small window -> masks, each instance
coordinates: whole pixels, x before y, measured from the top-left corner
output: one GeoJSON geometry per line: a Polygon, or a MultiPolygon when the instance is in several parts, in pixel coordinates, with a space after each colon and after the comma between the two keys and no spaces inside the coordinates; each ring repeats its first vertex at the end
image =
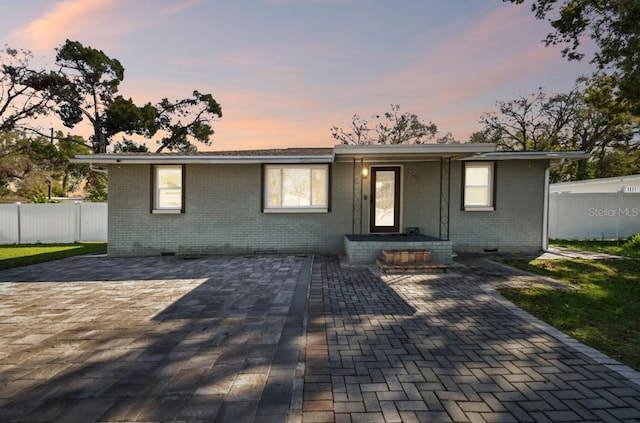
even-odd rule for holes
{"type": "Polygon", "coordinates": [[[495,209],[494,196],[494,174],[495,164],[492,162],[464,162],[464,174],[463,207],[465,211],[491,211],[495,209]]]}
{"type": "Polygon", "coordinates": [[[264,172],[264,212],[327,212],[329,208],[329,165],[265,165],[264,172]]]}
{"type": "Polygon", "coordinates": [[[183,203],[183,178],[184,174],[182,165],[157,165],[153,167],[153,192],[154,196],[152,213],[180,213],[184,212],[183,203]]]}

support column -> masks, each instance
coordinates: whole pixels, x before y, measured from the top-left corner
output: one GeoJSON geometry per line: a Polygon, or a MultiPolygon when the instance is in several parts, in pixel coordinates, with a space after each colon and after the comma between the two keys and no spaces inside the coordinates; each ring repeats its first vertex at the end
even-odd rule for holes
{"type": "Polygon", "coordinates": [[[450,157],[441,157],[440,164],[440,213],[439,238],[442,240],[449,240],[450,205],[451,181],[450,157]]]}
{"type": "Polygon", "coordinates": [[[352,211],[352,234],[362,234],[362,200],[363,186],[362,169],[364,165],[361,160],[360,164],[353,158],[353,188],[352,211]]]}

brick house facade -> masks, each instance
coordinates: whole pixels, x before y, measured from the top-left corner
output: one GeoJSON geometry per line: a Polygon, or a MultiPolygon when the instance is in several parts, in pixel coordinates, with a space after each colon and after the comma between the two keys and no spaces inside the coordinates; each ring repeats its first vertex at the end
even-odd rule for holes
{"type": "Polygon", "coordinates": [[[186,154],[106,154],[78,156],[75,161],[106,167],[109,175],[109,215],[108,254],[114,256],[132,256],[170,254],[180,255],[271,252],[345,252],[345,235],[354,234],[390,237],[410,231],[449,242],[455,251],[538,251],[543,247],[546,221],[545,211],[549,168],[562,159],[582,157],[580,152],[548,153],[500,153],[488,144],[457,144],[453,145],[382,145],[224,152],[206,152],[186,154]]]}

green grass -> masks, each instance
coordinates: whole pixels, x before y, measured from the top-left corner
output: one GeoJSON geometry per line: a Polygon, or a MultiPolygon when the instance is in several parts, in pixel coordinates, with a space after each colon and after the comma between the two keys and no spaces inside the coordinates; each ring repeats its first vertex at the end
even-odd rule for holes
{"type": "Polygon", "coordinates": [[[567,282],[579,290],[575,291],[556,290],[541,288],[513,289],[501,289],[500,292],[509,300],[542,320],[584,343],[640,371],[640,260],[535,260],[528,262],[524,260],[503,260],[504,263],[521,269],[567,282]]]}
{"type": "Polygon", "coordinates": [[[616,255],[620,255],[629,257],[640,258],[640,249],[637,242],[621,240],[617,241],[597,240],[550,240],[550,244],[556,246],[569,248],[596,252],[616,255]]]}
{"type": "Polygon", "coordinates": [[[77,244],[46,244],[24,245],[6,245],[0,246],[0,270],[23,266],[80,255],[95,253],[106,252],[107,243],[79,243],[77,244]]]}

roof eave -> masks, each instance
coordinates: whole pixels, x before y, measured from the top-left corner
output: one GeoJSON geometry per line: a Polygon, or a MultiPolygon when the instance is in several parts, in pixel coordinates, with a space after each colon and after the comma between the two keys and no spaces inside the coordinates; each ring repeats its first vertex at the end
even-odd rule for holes
{"type": "Polygon", "coordinates": [[[334,150],[337,161],[359,159],[364,159],[368,161],[377,160],[400,160],[404,161],[432,159],[439,159],[443,157],[454,158],[461,158],[495,151],[495,144],[420,144],[370,145],[335,145],[334,150]]]}
{"type": "Polygon", "coordinates": [[[160,155],[150,156],[121,156],[110,154],[103,155],[80,155],[71,160],[72,162],[79,163],[104,165],[121,164],[252,164],[275,163],[291,164],[300,163],[331,163],[334,159],[333,155],[286,156],[189,156],[171,155],[164,156],[160,155]]]}
{"type": "Polygon", "coordinates": [[[535,152],[494,152],[486,153],[462,159],[465,161],[489,161],[512,160],[549,160],[553,161],[570,160],[580,160],[589,158],[589,154],[583,151],[555,151],[551,152],[547,151],[537,151],[535,152]]]}

